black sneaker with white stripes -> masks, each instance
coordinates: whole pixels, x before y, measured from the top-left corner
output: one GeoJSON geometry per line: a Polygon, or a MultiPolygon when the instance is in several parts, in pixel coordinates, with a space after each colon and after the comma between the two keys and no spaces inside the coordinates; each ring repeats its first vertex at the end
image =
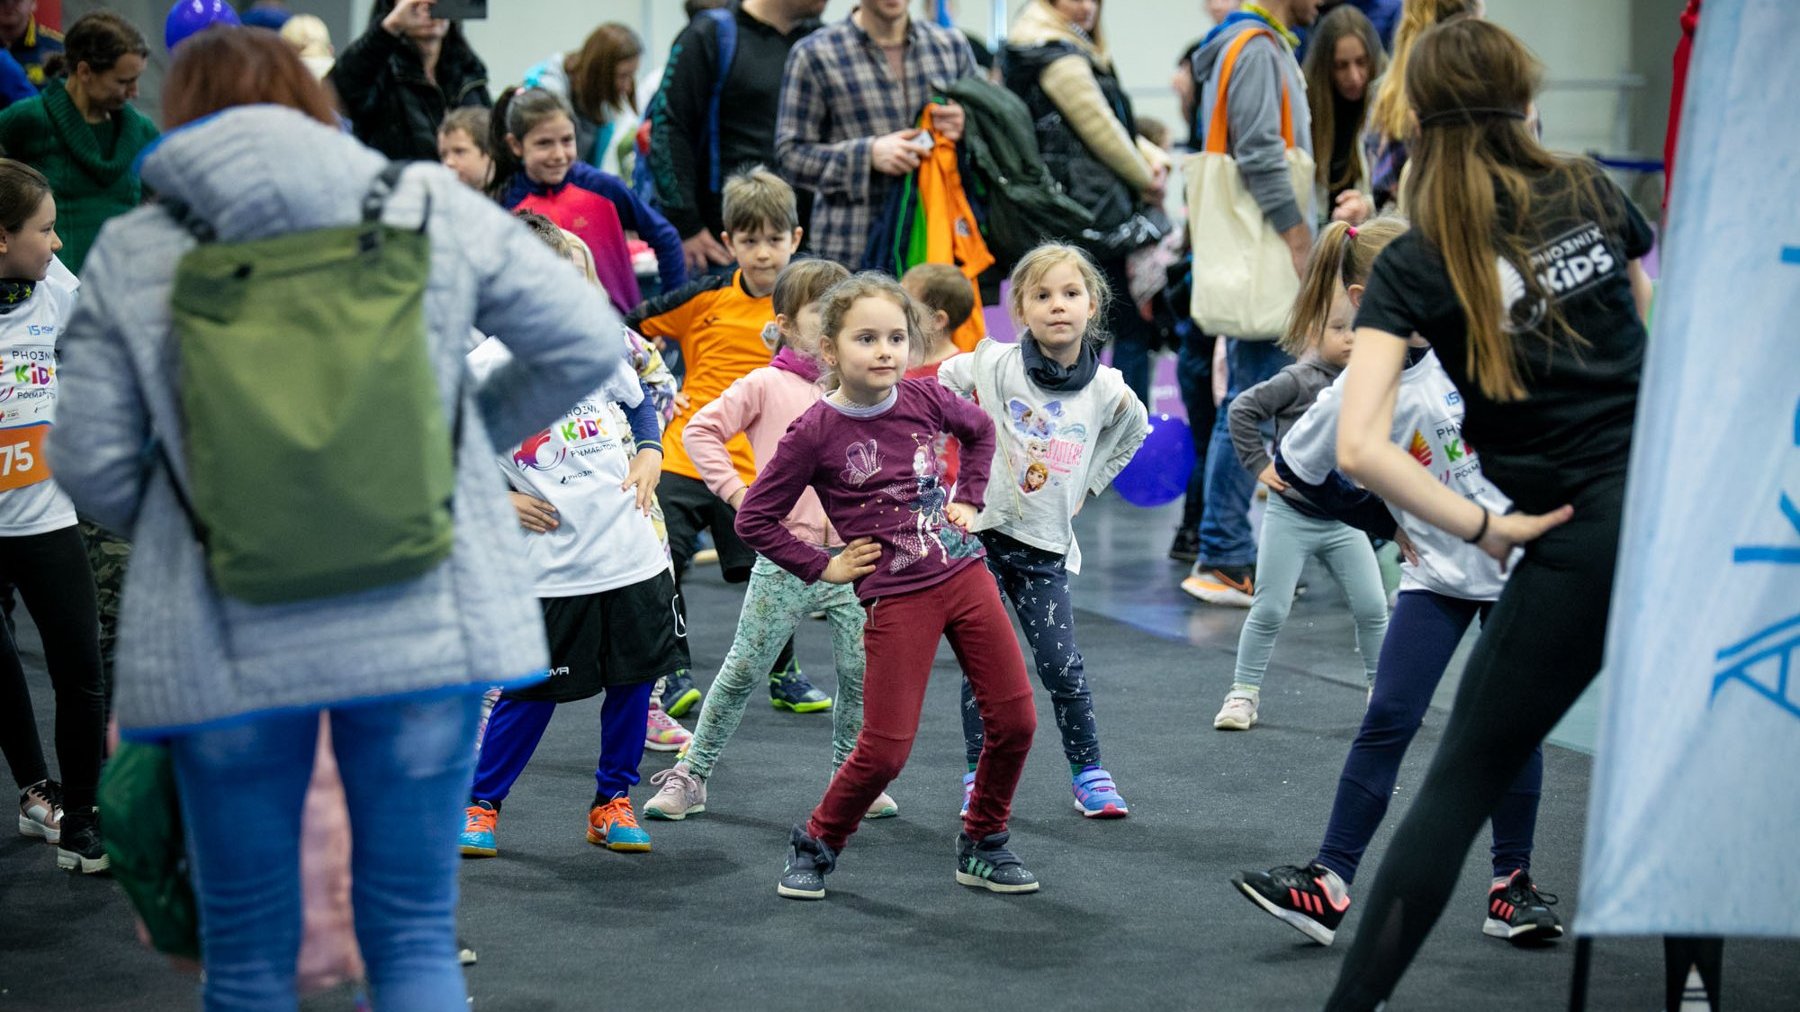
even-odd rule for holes
{"type": "Polygon", "coordinates": [[[1037,879],[1007,847],[1010,833],[1003,831],[985,837],[978,843],[960,831],[957,840],[957,869],[954,878],[959,884],[1005,894],[1037,892],[1040,886],[1037,879]]]}
{"type": "Polygon", "coordinates": [[[1345,885],[1335,873],[1316,863],[1304,867],[1278,866],[1263,872],[1241,872],[1233,876],[1233,883],[1239,891],[1260,908],[1298,930],[1319,944],[1329,946],[1334,940],[1336,930],[1350,906],[1350,898],[1345,885]]]}
{"type": "Polygon", "coordinates": [[[1563,934],[1562,923],[1550,907],[1558,902],[1556,895],[1539,892],[1526,871],[1516,869],[1505,881],[1493,884],[1488,895],[1487,915],[1483,927],[1483,933],[1492,937],[1524,942],[1557,938],[1563,934]]]}

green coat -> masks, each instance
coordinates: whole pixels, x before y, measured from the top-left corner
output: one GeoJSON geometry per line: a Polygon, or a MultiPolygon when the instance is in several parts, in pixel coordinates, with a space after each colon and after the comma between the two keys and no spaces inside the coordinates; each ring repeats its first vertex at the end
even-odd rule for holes
{"type": "Polygon", "coordinates": [[[53,80],[39,97],[20,101],[0,111],[0,147],[7,156],[35,167],[47,177],[57,203],[57,231],[64,244],[59,256],[70,270],[79,273],[86,255],[104,221],[135,208],[142,201],[142,187],[134,168],[137,155],[160,135],[152,121],[128,105],[111,119],[118,130],[110,151],[102,151],[95,128],[86,122],[59,80],[53,80]]]}

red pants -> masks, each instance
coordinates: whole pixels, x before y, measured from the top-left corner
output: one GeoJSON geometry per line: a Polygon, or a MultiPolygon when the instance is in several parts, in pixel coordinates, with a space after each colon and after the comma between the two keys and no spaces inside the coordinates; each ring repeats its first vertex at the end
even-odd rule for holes
{"type": "Polygon", "coordinates": [[[864,725],[855,746],[810,818],[806,832],[836,850],[842,850],[870,805],[903,768],[915,739],[928,681],[940,636],[946,636],[972,687],[986,733],[964,830],[975,841],[1006,829],[1010,803],[1036,730],[1036,714],[1021,652],[990,572],[978,560],[941,584],[910,593],[878,599],[866,606],[865,642],[867,663],[864,685],[864,725]]]}

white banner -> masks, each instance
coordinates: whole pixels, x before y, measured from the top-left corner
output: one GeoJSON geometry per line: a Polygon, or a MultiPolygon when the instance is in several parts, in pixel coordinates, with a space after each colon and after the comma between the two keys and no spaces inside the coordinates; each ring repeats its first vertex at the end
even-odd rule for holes
{"type": "Polygon", "coordinates": [[[1800,119],[1793,104],[1800,88],[1800,5],[1790,0],[1714,0],[1704,7],[1691,65],[1659,290],[1637,421],[1620,562],[1607,643],[1607,669],[1577,927],[1582,934],[1700,934],[1800,936],[1800,314],[1800,119]]]}

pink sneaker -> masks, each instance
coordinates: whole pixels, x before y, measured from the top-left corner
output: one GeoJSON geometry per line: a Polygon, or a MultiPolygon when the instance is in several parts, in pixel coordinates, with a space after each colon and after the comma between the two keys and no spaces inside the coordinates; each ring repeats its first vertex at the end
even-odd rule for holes
{"type": "Polygon", "coordinates": [[[694,736],[663,710],[658,702],[653,698],[650,705],[645,735],[645,746],[647,750],[663,752],[677,752],[685,749],[694,736]]]}

